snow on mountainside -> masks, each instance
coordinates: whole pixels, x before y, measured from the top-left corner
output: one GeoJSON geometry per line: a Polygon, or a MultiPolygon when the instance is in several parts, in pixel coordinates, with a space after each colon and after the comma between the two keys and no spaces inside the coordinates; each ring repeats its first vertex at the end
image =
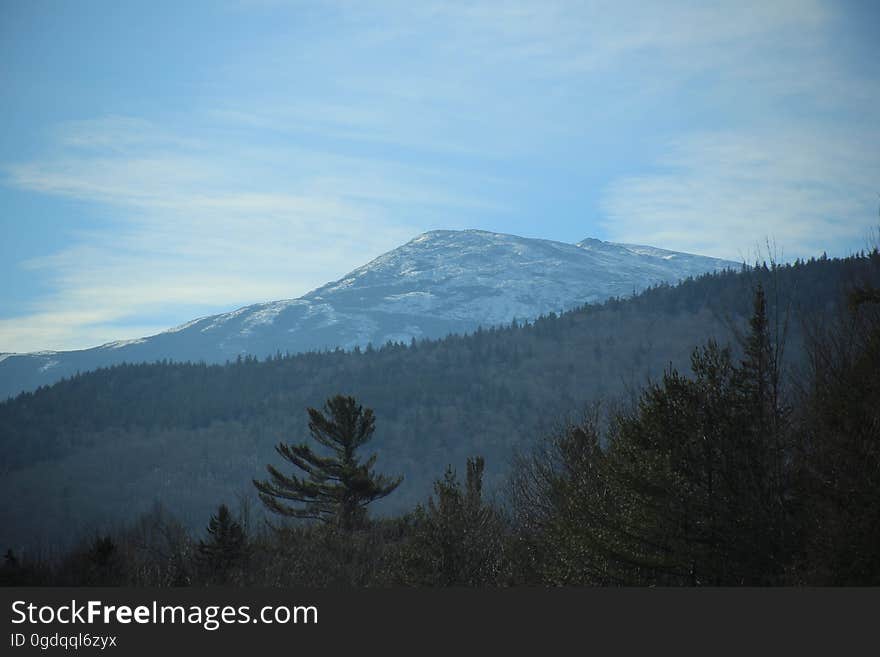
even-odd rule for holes
{"type": "Polygon", "coordinates": [[[0,358],[0,399],[53,382],[65,376],[123,362],[155,361],[160,359],[223,362],[244,354],[265,355],[340,347],[347,348],[444,335],[560,311],[617,296],[625,296],[659,282],[672,282],[709,271],[738,266],[733,262],[642,246],[610,243],[588,238],[576,245],[473,230],[428,232],[301,298],[251,305],[228,313],[197,319],[154,336],[110,343],[88,350],[7,355],[0,358]]]}

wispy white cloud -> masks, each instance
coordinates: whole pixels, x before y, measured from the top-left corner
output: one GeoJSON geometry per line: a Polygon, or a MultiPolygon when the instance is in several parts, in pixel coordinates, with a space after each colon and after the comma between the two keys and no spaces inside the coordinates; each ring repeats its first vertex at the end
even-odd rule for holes
{"type": "Polygon", "coordinates": [[[842,252],[845,246],[866,238],[876,222],[877,182],[880,178],[880,162],[877,157],[880,135],[855,134],[842,130],[821,133],[789,131],[756,135],[730,134],[703,134],[672,142],[655,172],[622,178],[609,188],[603,203],[608,234],[621,241],[638,241],[734,259],[753,257],[755,245],[768,238],[784,247],[786,257],[812,256],[825,250],[842,252]]]}
{"type": "Polygon", "coordinates": [[[105,218],[100,227],[72,229],[73,244],[59,252],[27,260],[26,267],[48,276],[55,292],[32,303],[28,314],[0,322],[0,343],[5,351],[86,347],[96,342],[132,337],[133,330],[160,330],[168,325],[145,324],[137,318],[153,315],[165,318],[181,311],[230,309],[240,304],[298,296],[401,243],[432,225],[432,212],[486,206],[481,200],[444,189],[441,171],[410,169],[377,160],[335,156],[296,148],[249,147],[238,142],[209,145],[180,137],[141,120],[110,117],[105,124],[98,120],[68,125],[59,130],[58,156],[7,167],[8,182],[20,188],[101,204],[105,218]]]}
{"type": "Polygon", "coordinates": [[[122,154],[136,147],[147,147],[154,149],[161,147],[177,147],[196,148],[203,145],[194,139],[177,135],[142,118],[114,115],[97,118],[67,121],[57,126],[54,133],[59,145],[81,149],[93,149],[100,152],[122,154]]]}

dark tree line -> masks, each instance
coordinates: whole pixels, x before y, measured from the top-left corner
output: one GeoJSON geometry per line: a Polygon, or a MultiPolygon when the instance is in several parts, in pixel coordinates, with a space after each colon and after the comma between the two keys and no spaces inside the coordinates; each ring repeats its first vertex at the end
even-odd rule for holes
{"type": "MultiPolygon", "coordinates": [[[[459,439],[471,449],[488,456],[445,460],[466,465],[462,482],[450,466],[419,504],[408,502],[395,514],[366,514],[370,501],[399,496],[398,480],[376,474],[374,457],[363,460],[359,452],[376,430],[373,412],[348,397],[329,397],[323,411],[309,409],[311,443],[295,442],[303,433],[299,423],[285,418],[278,434],[295,439],[277,446],[286,468],[271,465],[268,480],[256,482],[269,511],[280,511],[272,525],[253,524],[216,501],[207,528],[195,534],[159,508],[125,527],[96,535],[59,558],[42,560],[11,550],[1,570],[4,583],[181,585],[226,584],[332,586],[447,586],[674,584],[678,585],[877,584],[880,504],[880,381],[880,305],[876,300],[876,253],[827,285],[842,291],[835,312],[802,313],[803,359],[786,361],[774,315],[771,286],[804,281],[843,265],[820,261],[750,275],[748,319],[739,342],[726,346],[711,338],[692,351],[689,369],[671,364],[657,381],[640,387],[631,404],[609,404],[541,441],[520,458],[508,483],[497,487],[501,502],[486,496],[485,477],[505,466],[499,455],[511,448],[491,437],[518,424],[517,410],[552,418],[577,402],[540,405],[549,393],[561,396],[574,352],[552,349],[609,312],[637,319],[634,302],[611,302],[599,310],[542,319],[528,326],[481,332],[473,336],[357,354],[336,353],[238,363],[218,369],[193,366],[141,366],[145,371],[186,381],[191,370],[204,385],[216,385],[205,372],[234,372],[257,387],[312,359],[347,375],[365,371],[421,386],[435,403],[380,414],[374,445],[385,470],[400,472],[385,426],[424,415],[422,426],[436,431],[410,431],[410,442],[428,451],[456,406],[435,408],[442,395],[427,392],[433,385],[477,385],[504,371],[492,396],[458,399],[484,408],[485,423],[459,439]],[[502,369],[485,368],[487,379],[445,381],[489,362],[502,369]],[[532,372],[549,391],[532,392],[533,380],[520,381],[512,372],[532,372]],[[516,360],[534,369],[503,369],[516,360]],[[425,367],[408,380],[407,367],[425,367]],[[422,378],[435,372],[444,383],[422,378]],[[553,363],[541,374],[540,362],[553,363]]],[[[744,279],[732,274],[729,279],[701,279],[681,287],[721,298],[744,279]]],[[[263,391],[261,413],[290,419],[291,396],[263,391]]],[[[678,288],[659,288],[638,299],[665,298],[684,302],[678,288]]],[[[12,414],[39,398],[41,393],[14,401],[12,414]]],[[[118,368],[81,378],[95,386],[118,368]]],[[[246,461],[251,478],[272,456],[267,453],[261,462],[246,461]]],[[[438,454],[431,454],[429,465],[437,473],[438,454]]],[[[413,390],[396,388],[405,402],[413,390]]],[[[155,381],[137,386],[148,393],[155,381]]],[[[534,441],[536,423],[526,427],[534,441]]]]}
{"type": "Polygon", "coordinates": [[[408,586],[609,585],[880,585],[880,481],[880,303],[853,294],[851,309],[832,325],[814,328],[804,386],[786,388],[763,289],[759,285],[739,358],[712,340],[693,351],[689,376],[670,368],[659,381],[644,388],[633,404],[602,415],[598,409],[546,438],[521,457],[510,480],[507,506],[485,501],[483,491],[484,459],[468,458],[463,483],[451,467],[435,483],[433,496],[410,512],[393,518],[369,518],[368,503],[393,492],[400,480],[374,473],[375,455],[361,462],[359,452],[375,432],[374,414],[350,397],[330,397],[322,410],[308,409],[313,444],[279,444],[278,453],[296,470],[290,475],[269,465],[270,481],[254,481],[268,510],[295,521],[248,534],[224,504],[210,520],[203,540],[166,541],[176,531],[157,531],[173,549],[156,562],[138,556],[131,537],[99,537],[55,566],[22,564],[10,550],[1,573],[6,583],[117,583],[408,586]]]}
{"type": "Polygon", "coordinates": [[[860,295],[852,311],[812,339],[807,385],[786,395],[768,321],[763,289],[757,288],[749,332],[744,336],[741,361],[736,362],[730,351],[711,341],[693,353],[690,377],[670,369],[659,382],[645,388],[634,407],[615,411],[604,429],[595,415],[564,429],[521,459],[513,480],[514,533],[523,541],[527,580],[555,584],[704,585],[787,585],[796,584],[877,585],[880,581],[880,365],[880,312],[860,295]]]}

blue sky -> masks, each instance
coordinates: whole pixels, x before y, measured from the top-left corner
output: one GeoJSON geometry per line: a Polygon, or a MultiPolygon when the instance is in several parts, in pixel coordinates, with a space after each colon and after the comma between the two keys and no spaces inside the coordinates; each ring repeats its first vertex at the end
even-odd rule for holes
{"type": "Polygon", "coordinates": [[[58,2],[1,0],[0,13],[0,352],[79,348],[154,333],[198,316],[260,301],[298,296],[429,229],[476,228],[572,242],[591,236],[737,259],[753,259],[760,244],[772,239],[785,260],[817,254],[845,255],[866,247],[880,200],[880,89],[877,3],[808,0],[739,2],[315,2],[272,0],[196,2],[58,2]]]}

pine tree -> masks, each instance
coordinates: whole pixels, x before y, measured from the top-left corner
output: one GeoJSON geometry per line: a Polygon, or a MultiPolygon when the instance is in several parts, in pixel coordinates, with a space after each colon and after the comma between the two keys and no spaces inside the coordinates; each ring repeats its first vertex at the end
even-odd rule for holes
{"type": "Polygon", "coordinates": [[[762,286],[758,285],[755,293],[749,333],[741,340],[744,352],[744,358],[738,372],[743,417],[739,450],[742,456],[739,496],[747,512],[742,521],[741,539],[753,556],[751,569],[772,576],[781,574],[783,556],[792,538],[789,534],[787,511],[790,483],[791,446],[787,442],[785,434],[789,412],[782,403],[779,360],[781,335],[772,335],[768,321],[766,299],[762,286]]]}
{"type": "Polygon", "coordinates": [[[752,315],[749,322],[749,333],[741,338],[744,354],[744,358],[741,364],[742,388],[745,395],[745,401],[752,409],[757,431],[766,435],[776,431],[775,421],[778,417],[779,405],[779,367],[773,337],[771,336],[767,314],[766,299],[763,287],[759,284],[755,290],[752,315]]]}
{"type": "Polygon", "coordinates": [[[287,461],[303,472],[306,476],[286,475],[270,465],[266,465],[271,479],[254,482],[261,499],[269,510],[280,515],[304,519],[313,519],[336,525],[347,531],[361,526],[366,519],[366,505],[388,495],[396,489],[402,481],[402,477],[391,478],[373,473],[376,454],[362,462],[356,454],[357,450],[371,439],[375,428],[375,418],[372,410],[363,408],[350,396],[338,395],[326,401],[323,412],[313,408],[307,409],[310,418],[309,429],[312,437],[329,455],[318,454],[306,443],[296,445],[279,443],[275,450],[287,461]]]}
{"type": "Polygon", "coordinates": [[[693,352],[690,377],[670,369],[659,383],[648,385],[634,406],[612,415],[604,441],[598,436],[595,419],[563,432],[546,451],[523,463],[517,476],[515,494],[516,514],[528,537],[530,525],[539,529],[529,548],[546,563],[537,566],[539,576],[552,583],[603,583],[709,585],[773,584],[782,581],[791,559],[793,541],[789,490],[790,466],[786,414],[781,410],[777,348],[767,322],[766,302],[761,289],[756,290],[749,330],[743,339],[743,361],[735,366],[730,350],[712,341],[693,352]]]}
{"type": "Polygon", "coordinates": [[[805,500],[802,512],[806,550],[804,581],[821,585],[849,586],[880,585],[880,475],[880,291],[875,285],[856,287],[848,296],[849,305],[829,326],[817,327],[808,347],[810,359],[808,378],[809,386],[801,401],[803,416],[799,421],[807,446],[803,455],[801,487],[805,500]]]}
{"type": "Polygon", "coordinates": [[[219,583],[226,583],[233,569],[242,564],[246,555],[246,536],[240,524],[234,520],[227,506],[223,503],[219,508],[217,514],[211,517],[207,531],[210,538],[206,541],[200,541],[198,547],[199,559],[206,569],[210,578],[219,583]]]}
{"type": "Polygon", "coordinates": [[[482,479],[485,463],[482,457],[468,458],[464,489],[451,466],[447,467],[444,477],[436,481],[434,487],[435,496],[430,497],[427,508],[420,505],[414,514],[415,530],[411,540],[400,556],[404,583],[410,585],[449,586],[487,586],[500,584],[505,572],[504,526],[500,514],[482,499],[482,479]]]}

